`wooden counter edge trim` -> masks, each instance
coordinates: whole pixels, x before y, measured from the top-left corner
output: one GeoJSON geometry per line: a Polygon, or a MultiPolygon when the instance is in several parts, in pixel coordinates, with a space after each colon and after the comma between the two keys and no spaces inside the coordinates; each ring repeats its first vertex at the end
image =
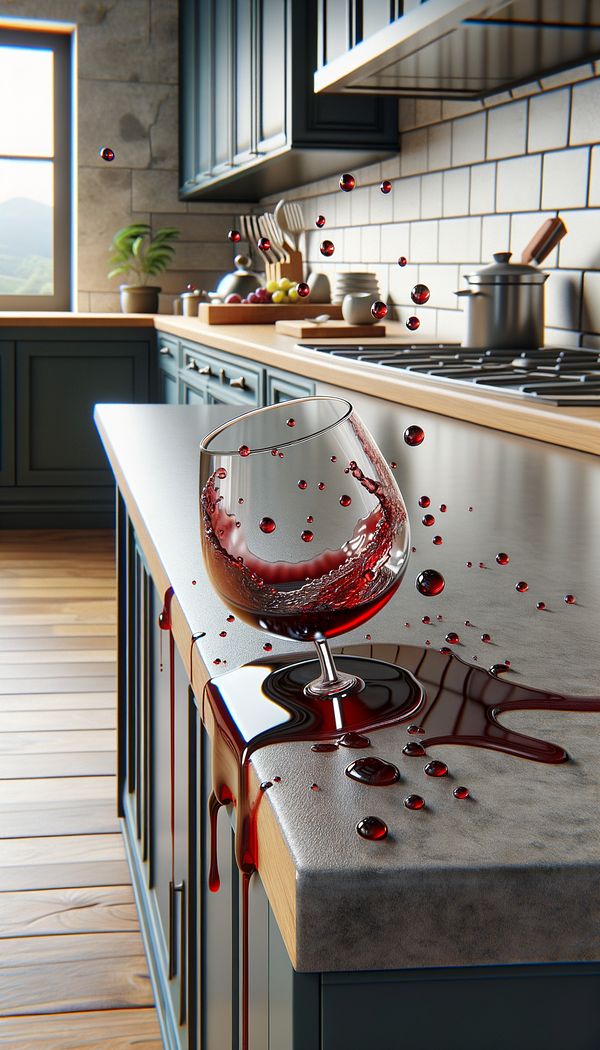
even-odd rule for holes
{"type": "MultiPolygon", "coordinates": [[[[296,965],[296,870],[267,793],[259,810],[258,829],[259,874],[274,913],[292,965],[296,965]]],[[[126,479],[122,473],[106,431],[97,415],[96,424],[101,435],[119,489],[123,497],[129,516],[139,540],[153,580],[162,596],[171,583],[126,479]]],[[[175,591],[171,606],[172,630],[176,645],[185,667],[192,670],[191,680],[201,713],[202,690],[210,675],[203,661],[197,644],[192,645],[192,635],[197,627],[189,624],[180,606],[175,591]]],[[[215,733],[211,717],[205,724],[210,737],[215,733]]],[[[252,766],[253,774],[259,784],[252,766]]]]}
{"type": "Polygon", "coordinates": [[[253,326],[244,326],[243,334],[234,334],[220,326],[204,326],[192,319],[162,318],[155,323],[158,329],[182,339],[201,343],[260,363],[384,399],[405,406],[432,412],[506,432],[593,454],[600,455],[600,408],[583,408],[533,404],[530,400],[505,398],[486,392],[429,381],[423,382],[412,376],[386,373],[376,366],[362,365],[359,371],[334,358],[309,352],[303,354],[295,349],[295,338],[268,333],[277,341],[270,345],[260,340],[266,326],[257,326],[258,332],[252,332],[253,326]],[[293,345],[286,347],[280,344],[284,338],[293,345]]]}

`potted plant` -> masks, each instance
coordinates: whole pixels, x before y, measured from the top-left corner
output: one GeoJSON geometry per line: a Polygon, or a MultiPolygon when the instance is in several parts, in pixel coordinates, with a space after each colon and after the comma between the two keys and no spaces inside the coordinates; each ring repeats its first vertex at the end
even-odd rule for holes
{"type": "Polygon", "coordinates": [[[112,239],[109,277],[122,276],[131,272],[137,277],[137,283],[120,285],[121,311],[127,313],[158,313],[158,297],[161,287],[146,284],[147,279],[164,271],[170,262],[174,253],[173,243],[179,236],[179,230],[171,227],[159,229],[153,237],[148,223],[135,223],[118,230],[112,239]]]}

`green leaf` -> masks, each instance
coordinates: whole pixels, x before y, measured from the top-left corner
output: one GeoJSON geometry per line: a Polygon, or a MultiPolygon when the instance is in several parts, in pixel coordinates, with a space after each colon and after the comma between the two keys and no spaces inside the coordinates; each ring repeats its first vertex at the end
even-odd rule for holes
{"type": "Polygon", "coordinates": [[[141,249],[143,244],[143,237],[138,235],[133,242],[131,248],[131,252],[134,257],[139,258],[141,249]]]}

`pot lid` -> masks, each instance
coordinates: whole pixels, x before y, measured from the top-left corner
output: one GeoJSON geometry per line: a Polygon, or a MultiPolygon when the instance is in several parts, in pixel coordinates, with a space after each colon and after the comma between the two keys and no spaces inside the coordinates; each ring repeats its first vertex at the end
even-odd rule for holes
{"type": "Polygon", "coordinates": [[[510,262],[512,252],[498,252],[493,255],[494,263],[472,273],[465,275],[468,282],[472,284],[542,284],[546,281],[548,274],[531,265],[510,262]]]}

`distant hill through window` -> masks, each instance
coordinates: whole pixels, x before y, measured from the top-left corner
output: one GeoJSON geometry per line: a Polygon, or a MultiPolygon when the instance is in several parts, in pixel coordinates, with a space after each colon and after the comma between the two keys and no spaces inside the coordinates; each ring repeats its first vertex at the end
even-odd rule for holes
{"type": "Polygon", "coordinates": [[[0,294],[17,295],[51,295],[53,290],[52,271],[52,232],[53,210],[49,205],[23,197],[0,202],[0,294]]]}

